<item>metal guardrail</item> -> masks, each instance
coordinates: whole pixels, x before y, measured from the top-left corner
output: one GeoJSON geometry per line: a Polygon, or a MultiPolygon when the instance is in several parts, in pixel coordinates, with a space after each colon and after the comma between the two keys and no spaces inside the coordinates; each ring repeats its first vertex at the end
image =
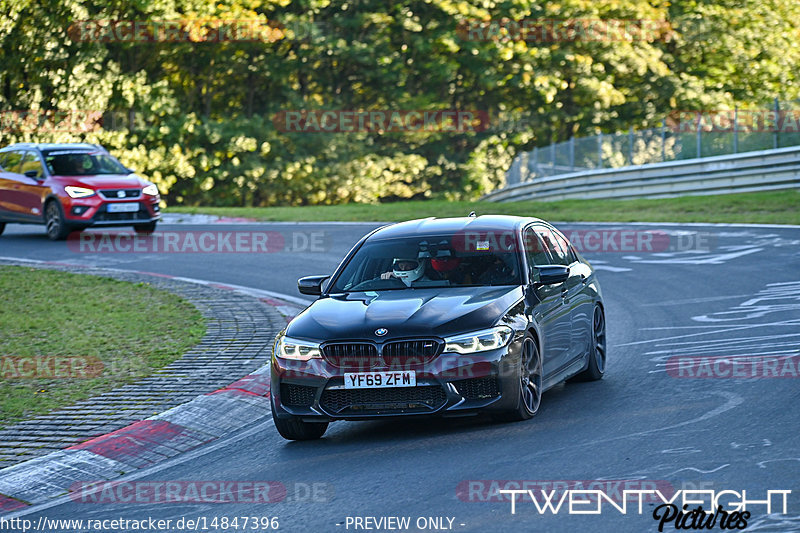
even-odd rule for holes
{"type": "MultiPolygon", "coordinates": [[[[540,179],[544,177],[577,172],[728,155],[796,146],[800,146],[800,100],[781,102],[776,98],[768,108],[683,111],[674,110],[662,119],[660,127],[636,131],[632,126],[627,132],[603,133],[551,143],[517,155],[506,173],[506,186],[540,179]]],[[[525,126],[524,120],[519,124],[511,120],[507,127],[525,126]]]]}
{"type": "Polygon", "coordinates": [[[738,154],[607,169],[590,170],[552,176],[544,176],[531,181],[512,185],[485,195],[482,199],[489,201],[582,199],[618,198],[660,198],[687,195],[698,195],[786,189],[800,189],[800,146],[743,153],[738,154]]]}

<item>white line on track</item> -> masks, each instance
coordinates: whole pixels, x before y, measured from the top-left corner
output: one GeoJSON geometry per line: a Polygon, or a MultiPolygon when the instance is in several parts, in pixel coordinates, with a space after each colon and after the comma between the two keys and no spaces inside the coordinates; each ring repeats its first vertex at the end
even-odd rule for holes
{"type": "Polygon", "coordinates": [[[659,342],[719,333],[725,333],[749,329],[766,327],[771,326],[786,326],[795,328],[800,326],[800,322],[793,320],[785,321],[747,325],[726,325],[728,326],[721,325],[720,329],[690,334],[651,339],[626,343],[616,344],[615,347],[636,345],[659,342]]]}

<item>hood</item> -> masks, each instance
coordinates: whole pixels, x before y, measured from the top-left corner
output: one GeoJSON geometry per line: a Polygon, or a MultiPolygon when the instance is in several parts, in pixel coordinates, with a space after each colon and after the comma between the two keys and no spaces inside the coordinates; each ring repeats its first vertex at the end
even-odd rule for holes
{"type": "Polygon", "coordinates": [[[145,180],[134,174],[125,175],[123,174],[104,174],[102,175],[70,176],[58,176],[59,180],[64,182],[64,185],[76,185],[96,189],[105,189],[142,188],[145,184],[145,180]]]}
{"type": "Polygon", "coordinates": [[[418,289],[363,292],[332,296],[318,300],[299,315],[287,326],[286,334],[292,337],[316,341],[343,340],[386,340],[394,338],[422,336],[435,336],[440,337],[492,327],[510,307],[522,298],[522,290],[519,286],[505,287],[461,287],[442,289],[418,289]],[[389,334],[379,338],[374,331],[379,328],[386,328],[389,334]]]}

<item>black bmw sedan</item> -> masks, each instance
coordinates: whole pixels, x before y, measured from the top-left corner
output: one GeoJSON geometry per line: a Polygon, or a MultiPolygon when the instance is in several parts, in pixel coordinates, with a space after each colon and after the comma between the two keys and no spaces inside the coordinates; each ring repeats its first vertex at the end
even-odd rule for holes
{"type": "Polygon", "coordinates": [[[460,218],[414,220],[382,227],[361,238],[331,275],[310,276],[298,280],[299,292],[320,297],[276,336],[271,364],[271,397],[274,423],[282,436],[293,441],[321,438],[331,421],[419,415],[465,416],[484,411],[504,420],[526,420],[537,414],[543,391],[565,380],[597,380],[603,377],[606,360],[605,316],[601,292],[593,268],[555,227],[539,219],[505,216],[471,216],[460,218]]]}

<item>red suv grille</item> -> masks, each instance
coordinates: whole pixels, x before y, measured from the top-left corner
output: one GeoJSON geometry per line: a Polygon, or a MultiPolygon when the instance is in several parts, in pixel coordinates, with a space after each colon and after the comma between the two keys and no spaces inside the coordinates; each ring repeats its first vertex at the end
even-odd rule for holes
{"type": "Polygon", "coordinates": [[[108,190],[99,190],[100,194],[107,199],[115,199],[134,198],[138,198],[142,192],[138,189],[110,189],[108,190]]]}

